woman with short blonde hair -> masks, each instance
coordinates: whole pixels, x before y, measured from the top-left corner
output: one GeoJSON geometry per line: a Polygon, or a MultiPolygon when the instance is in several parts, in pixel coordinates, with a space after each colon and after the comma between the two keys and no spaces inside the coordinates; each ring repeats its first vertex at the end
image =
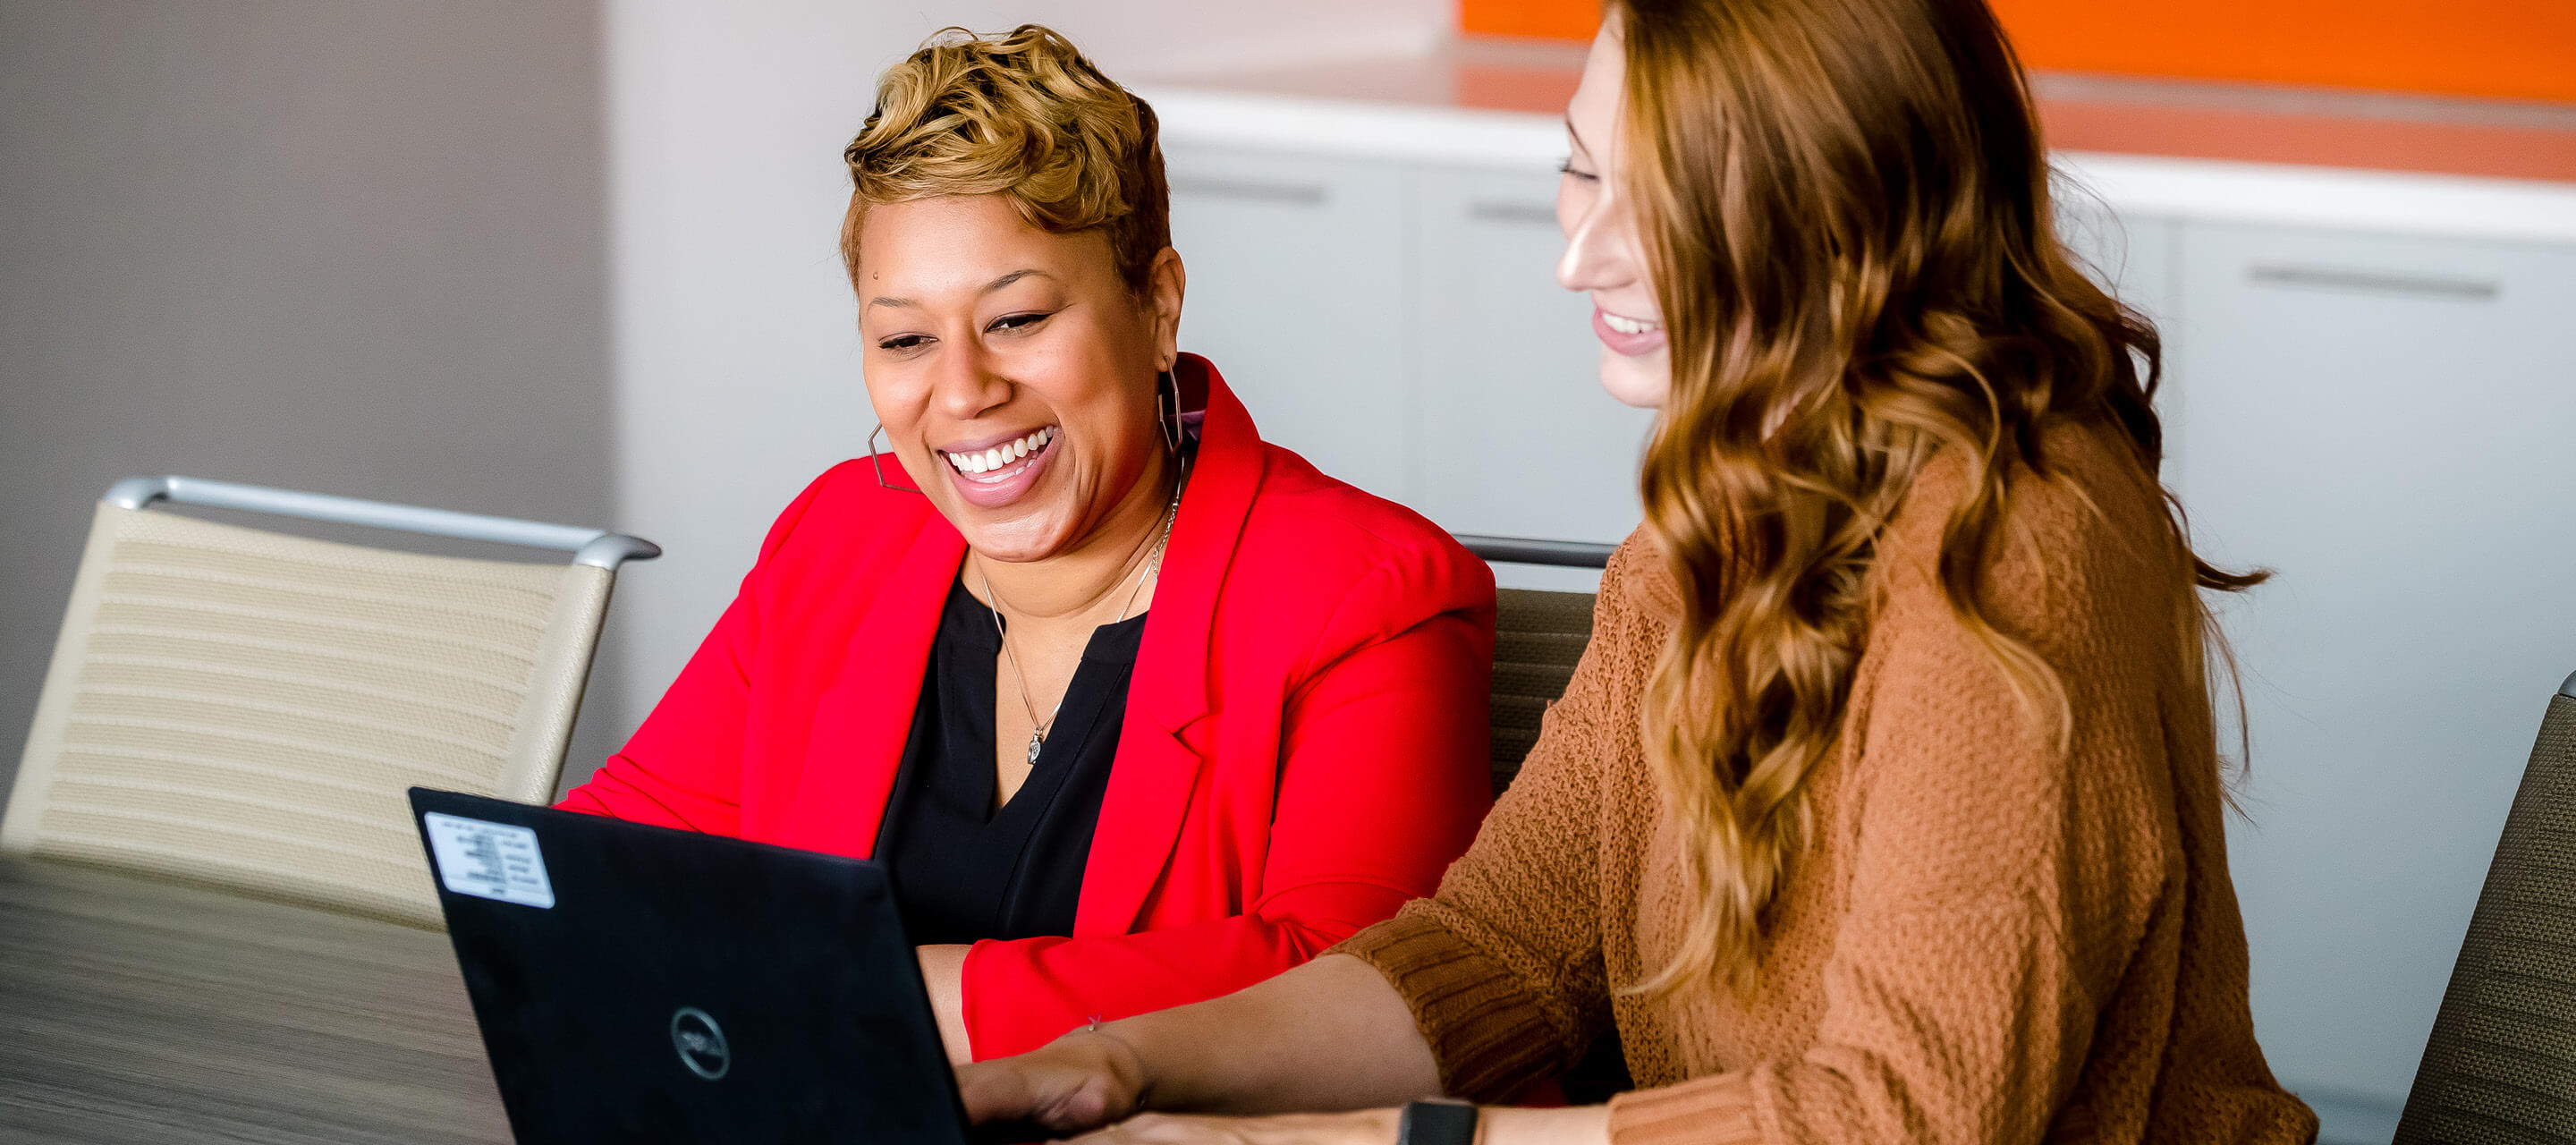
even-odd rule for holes
{"type": "Polygon", "coordinates": [[[1075,1032],[1042,1051],[960,1075],[973,1112],[1083,1130],[1152,1109],[1084,1141],[1446,1145],[1538,1143],[2303,1142],[2317,1122],[2267,1071],[2248,1013],[2247,949],[2226,865],[2222,772],[2203,657],[2211,629],[2197,593],[2253,583],[2200,562],[2157,475],[2154,330],[2081,276],[2051,230],[2049,171],[2020,71],[1983,0],[1614,0],[1568,112],[1571,152],[1559,193],[1563,285],[1592,297],[1607,389],[1660,412],[1641,467],[1646,519],[1604,576],[1592,644],[1518,780],[1438,891],[1307,966],[1224,999],[1075,1032]],[[1595,1107],[1524,1109],[1395,1104],[1439,1095],[1501,1103],[1566,1070],[1602,1032],[1615,1030],[1638,1088],[1595,1107]]]}
{"type": "Polygon", "coordinates": [[[564,802],[577,810],[878,860],[886,865],[952,1058],[1032,1048],[1076,1026],[1219,995],[1293,966],[1433,887],[1489,805],[1486,709],[1494,590],[1486,566],[1421,517],[1330,478],[1260,435],[1211,363],[1176,348],[1186,276],[1168,237],[1167,198],[1152,112],[1047,28],[1025,26],[1000,37],[944,32],[884,75],[877,107],[845,154],[854,185],[841,245],[858,303],[865,382],[887,449],[825,472],[779,516],[731,607],[632,741],[564,802]]]}

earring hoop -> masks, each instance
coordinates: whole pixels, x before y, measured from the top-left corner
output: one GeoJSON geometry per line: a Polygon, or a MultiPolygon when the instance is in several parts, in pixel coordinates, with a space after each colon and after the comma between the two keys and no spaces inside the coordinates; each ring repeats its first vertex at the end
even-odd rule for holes
{"type": "Polygon", "coordinates": [[[1156,390],[1158,424],[1170,453],[1177,457],[1181,450],[1180,396],[1176,375],[1168,368],[1158,372],[1156,390]],[[1170,396],[1166,405],[1166,388],[1170,396]]]}
{"type": "Polygon", "coordinates": [[[867,446],[869,450],[869,459],[877,481],[881,488],[918,494],[923,492],[916,487],[894,484],[887,481],[880,460],[881,451],[877,447],[877,437],[884,431],[881,421],[873,428],[867,439],[867,446]]]}

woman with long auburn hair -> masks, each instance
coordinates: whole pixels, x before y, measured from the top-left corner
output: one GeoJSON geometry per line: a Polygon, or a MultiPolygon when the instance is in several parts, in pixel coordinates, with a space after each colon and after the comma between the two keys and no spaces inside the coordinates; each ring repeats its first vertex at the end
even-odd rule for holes
{"type": "Polygon", "coordinates": [[[2200,595],[2255,583],[2199,561],[2159,481],[2156,332],[2086,279],[2053,234],[2049,171],[2021,71],[1984,0],[1614,0],[1568,113],[1562,285],[1591,295],[1610,393],[1660,411],[1641,469],[1645,521],[1604,575],[1593,642],[1519,778],[1438,891],[1304,967],[1222,999],[1075,1031],[1043,1049],[960,1074],[971,1113],[1133,1142],[2302,1142],[2317,1121],[2272,1079],[2252,1032],[2245,939],[2225,860],[2223,776],[2206,670],[2214,638],[2200,595]],[[1564,1072],[1604,1030],[1615,1030],[1638,1088],[1597,1107],[1480,1110],[1422,1099],[1505,1102],[1564,1072]]]}

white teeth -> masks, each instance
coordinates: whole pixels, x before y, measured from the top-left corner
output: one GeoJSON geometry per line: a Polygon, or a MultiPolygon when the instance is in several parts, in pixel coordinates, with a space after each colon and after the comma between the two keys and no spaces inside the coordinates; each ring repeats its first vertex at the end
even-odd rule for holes
{"type": "Polygon", "coordinates": [[[1631,318],[1606,311],[1602,312],[1606,325],[1616,332],[1632,335],[1639,334],[1658,327],[1661,323],[1631,318]]]}
{"type": "Polygon", "coordinates": [[[1050,426],[1001,445],[970,453],[948,453],[942,450],[942,456],[961,472],[972,475],[990,472],[1008,465],[1041,450],[1057,436],[1057,430],[1050,426]]]}

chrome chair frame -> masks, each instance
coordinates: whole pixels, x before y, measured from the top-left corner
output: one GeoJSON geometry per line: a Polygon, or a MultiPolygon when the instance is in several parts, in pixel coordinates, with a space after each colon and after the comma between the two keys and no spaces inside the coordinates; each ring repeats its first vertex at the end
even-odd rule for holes
{"type": "Polygon", "coordinates": [[[663,551],[654,543],[629,535],[602,530],[180,476],[129,477],[113,483],[101,500],[122,509],[140,510],[157,503],[226,508],[301,519],[573,553],[571,563],[617,571],[625,562],[658,558],[663,551]]]}

